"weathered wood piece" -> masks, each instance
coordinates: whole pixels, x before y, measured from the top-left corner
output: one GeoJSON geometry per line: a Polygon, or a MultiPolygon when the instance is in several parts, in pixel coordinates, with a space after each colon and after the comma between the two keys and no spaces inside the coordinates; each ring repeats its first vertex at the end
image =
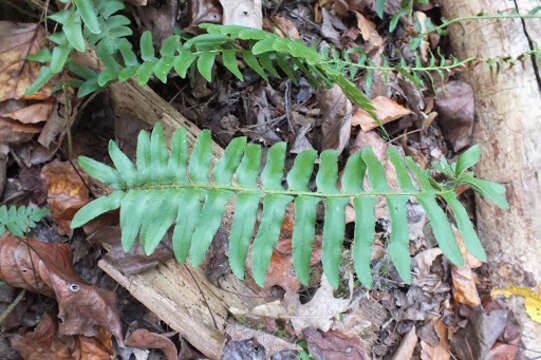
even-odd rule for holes
{"type": "MultiPolygon", "coordinates": [[[[505,286],[509,285],[534,287],[541,282],[541,222],[539,218],[541,204],[541,78],[537,67],[530,57],[523,64],[517,63],[513,68],[501,68],[499,74],[487,69],[486,64],[480,64],[462,76],[474,87],[476,100],[476,121],[474,129],[474,140],[481,145],[481,160],[476,169],[477,176],[505,184],[510,210],[501,211],[488,201],[477,198],[477,219],[479,234],[488,253],[490,266],[495,270],[493,276],[495,286],[505,286]]],[[[541,22],[537,19],[524,20],[518,19],[464,21],[465,33],[459,25],[450,26],[450,35],[454,54],[460,59],[472,56],[487,58],[505,56],[516,57],[532,48],[533,41],[541,45],[541,22]]],[[[481,13],[495,14],[499,11],[509,14],[516,8],[523,15],[539,5],[538,0],[443,0],[442,5],[447,19],[473,15],[481,13]]],[[[515,303],[514,310],[519,312],[526,349],[541,351],[541,327],[528,318],[521,305],[515,303]]],[[[537,357],[539,353],[532,352],[528,354],[537,357]]],[[[522,302],[515,298],[512,302],[522,302]]]]}

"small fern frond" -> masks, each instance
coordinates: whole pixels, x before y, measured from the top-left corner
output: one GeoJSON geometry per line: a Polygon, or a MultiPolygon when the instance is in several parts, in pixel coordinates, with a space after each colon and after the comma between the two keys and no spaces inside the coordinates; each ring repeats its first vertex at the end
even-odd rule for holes
{"type": "Polygon", "coordinates": [[[0,207],[0,237],[5,233],[6,229],[14,235],[17,236],[23,236],[33,228],[35,227],[36,223],[49,213],[48,209],[33,208],[24,206],[17,207],[13,205],[8,208],[5,204],[0,207]]]}
{"type": "Polygon", "coordinates": [[[386,154],[396,170],[399,190],[394,192],[388,184],[383,166],[369,147],[349,157],[341,179],[342,188],[338,187],[338,154],[334,149],[321,152],[315,181],[317,189],[313,191],[309,186],[315,168],[317,153],[313,150],[302,151],[295,159],[293,166],[286,176],[287,188],[283,184],[286,143],[277,143],[269,149],[265,166],[259,177],[261,150],[259,145],[247,144],[245,136],[233,139],[209,176],[212,157],[210,132],[206,130],[200,134],[189,157],[185,129],[176,130],[171,141],[171,154],[167,149],[161,125],[157,123],[150,137],[144,130],[139,133],[135,165],[111,140],[108,151],[115,168],[83,156],[79,157],[79,164],[89,175],[115,188],[114,192],[91,202],[78,211],[70,225],[75,228],[108,211],[120,208],[121,243],[127,252],[138,238],[146,255],[153,252],[170,227],[174,225],[172,239],[175,258],[183,264],[189,255],[191,264],[197,267],[203,260],[206,252],[221,223],[226,204],[233,198],[236,209],[230,234],[229,259],[232,271],[243,279],[247,254],[252,239],[252,266],[254,278],[259,285],[263,285],[274,247],[277,241],[287,205],[293,201],[296,215],[292,241],[294,269],[301,282],[308,285],[310,274],[310,260],[314,238],[317,207],[322,200],[325,206],[323,232],[323,269],[332,286],[338,286],[343,241],[345,237],[345,207],[352,200],[356,216],[353,250],[354,266],[359,280],[367,287],[371,286],[370,257],[375,225],[374,207],[378,197],[385,197],[389,208],[392,230],[389,246],[391,259],[403,280],[409,283],[411,262],[408,249],[409,239],[406,205],[410,197],[415,197],[428,214],[439,246],[450,261],[460,266],[463,260],[448,219],[436,199],[444,200],[452,210],[467,249],[481,260],[487,259],[466,211],[456,197],[455,188],[466,183],[501,207],[507,207],[503,186],[476,178],[467,169],[479,161],[479,147],[475,146],[465,153],[456,164],[450,165],[444,161],[436,166],[450,177],[446,183],[437,183],[428,172],[423,172],[409,156],[404,160],[392,146],[386,154]],[[260,223],[256,226],[261,199],[263,204],[260,223]],[[364,176],[368,176],[369,190],[363,188],[364,176]],[[410,171],[415,177],[420,189],[414,186],[410,171]]]}

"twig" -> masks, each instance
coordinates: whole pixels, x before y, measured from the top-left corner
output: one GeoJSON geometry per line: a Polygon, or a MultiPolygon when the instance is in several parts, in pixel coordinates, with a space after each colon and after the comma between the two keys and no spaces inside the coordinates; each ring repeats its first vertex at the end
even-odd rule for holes
{"type": "Polygon", "coordinates": [[[23,299],[26,292],[27,291],[23,289],[17,296],[14,300],[0,315],[0,324],[4,323],[3,322],[15,308],[22,300],[23,299]]]}
{"type": "Polygon", "coordinates": [[[213,313],[199,284],[190,270],[185,264],[184,266],[185,268],[188,272],[192,278],[198,289],[200,293],[204,303],[208,310],[213,323],[216,329],[220,329],[219,328],[215,319],[213,313]]]}

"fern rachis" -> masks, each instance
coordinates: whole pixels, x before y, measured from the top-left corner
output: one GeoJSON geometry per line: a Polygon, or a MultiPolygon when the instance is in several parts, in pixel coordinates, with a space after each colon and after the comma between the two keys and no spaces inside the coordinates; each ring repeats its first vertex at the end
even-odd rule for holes
{"type": "Polygon", "coordinates": [[[293,259],[296,273],[302,283],[308,284],[313,240],[315,233],[316,207],[321,201],[325,204],[322,263],[325,274],[333,286],[338,286],[345,222],[345,207],[352,199],[356,215],[353,251],[354,266],[360,281],[367,287],[371,287],[370,254],[375,224],[374,207],[377,196],[386,197],[393,229],[389,246],[390,256],[401,277],[408,283],[411,279],[406,203],[410,197],[415,197],[427,212],[440,248],[454,264],[462,265],[463,260],[447,217],[436,201],[437,196],[449,203],[468,250],[481,260],[485,260],[485,254],[464,208],[456,198],[455,189],[459,184],[467,184],[502,207],[506,207],[503,186],[476,178],[466,170],[479,160],[479,147],[474,147],[463,154],[457,164],[439,163],[436,167],[450,179],[444,184],[438,183],[415,164],[411,158],[402,159],[395,148],[389,147],[388,156],[396,171],[400,190],[395,192],[388,186],[383,167],[369,147],[349,157],[341,180],[342,190],[337,187],[338,175],[336,150],[326,150],[320,154],[316,178],[317,192],[308,188],[317,155],[314,150],[300,152],[286,177],[287,189],[282,186],[286,144],[278,143],[269,149],[265,166],[258,180],[261,158],[260,145],[247,144],[244,137],[233,139],[212,171],[211,182],[209,172],[212,157],[210,131],[203,131],[194,146],[189,161],[185,129],[178,129],[172,137],[170,155],[165,142],[161,125],[157,123],[150,137],[144,130],[139,134],[136,165],[111,141],[109,145],[109,153],[116,169],[85,157],[79,157],[80,166],[92,176],[117,190],[86,205],[74,217],[71,227],[78,227],[105,212],[120,208],[121,241],[126,252],[133,246],[137,237],[146,254],[152,253],[171,225],[175,224],[173,234],[173,248],[178,262],[184,262],[189,254],[191,264],[196,266],[200,264],[220,224],[226,204],[234,197],[236,207],[230,236],[229,259],[233,272],[242,279],[247,253],[256,224],[257,208],[263,203],[261,219],[253,243],[252,269],[256,282],[262,286],[288,203],[294,202],[296,218],[293,234],[293,259]],[[370,191],[363,190],[364,175],[368,176],[370,191]],[[414,187],[409,171],[414,174],[421,189],[414,187]]]}

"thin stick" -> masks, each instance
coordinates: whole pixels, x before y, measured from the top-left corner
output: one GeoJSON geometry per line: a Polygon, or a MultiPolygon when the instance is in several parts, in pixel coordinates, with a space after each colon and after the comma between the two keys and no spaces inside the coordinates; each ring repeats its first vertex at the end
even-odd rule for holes
{"type": "Polygon", "coordinates": [[[198,289],[200,293],[204,303],[208,310],[214,325],[216,329],[220,329],[219,328],[215,319],[212,311],[209,305],[199,284],[190,270],[185,264],[184,266],[192,278],[198,289]]]}
{"type": "Polygon", "coordinates": [[[17,296],[14,300],[0,315],[0,324],[4,323],[3,322],[15,308],[22,300],[23,299],[26,292],[27,291],[23,289],[17,296]]]}

